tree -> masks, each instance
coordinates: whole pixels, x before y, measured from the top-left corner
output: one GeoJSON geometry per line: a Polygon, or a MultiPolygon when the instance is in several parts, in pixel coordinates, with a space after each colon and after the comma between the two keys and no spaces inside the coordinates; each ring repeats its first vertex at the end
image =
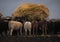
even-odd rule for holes
{"type": "Polygon", "coordinates": [[[3,16],[1,12],[0,13],[0,17],[3,16]]]}
{"type": "Polygon", "coordinates": [[[24,4],[20,6],[16,9],[12,15],[14,17],[22,17],[22,16],[29,20],[31,20],[31,21],[35,19],[35,18],[43,20],[43,19],[48,17],[49,15],[49,9],[43,4],[24,4]]]}

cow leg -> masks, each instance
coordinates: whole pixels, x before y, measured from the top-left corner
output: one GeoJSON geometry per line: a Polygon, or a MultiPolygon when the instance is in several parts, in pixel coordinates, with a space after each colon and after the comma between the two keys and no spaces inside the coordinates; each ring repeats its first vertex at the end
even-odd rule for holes
{"type": "Polygon", "coordinates": [[[31,29],[29,29],[29,35],[31,35],[31,29]]]}
{"type": "Polygon", "coordinates": [[[25,29],[25,35],[27,35],[27,29],[25,29]]]}
{"type": "Polygon", "coordinates": [[[37,34],[37,27],[36,29],[36,36],[37,34]]]}
{"type": "Polygon", "coordinates": [[[19,36],[19,30],[17,30],[17,36],[19,36]]]}
{"type": "Polygon", "coordinates": [[[20,33],[22,36],[22,28],[20,28],[20,33]]]}
{"type": "Polygon", "coordinates": [[[34,34],[34,27],[33,29],[33,36],[34,34]]]}
{"type": "Polygon", "coordinates": [[[44,35],[44,27],[42,25],[41,29],[42,27],[42,35],[44,35]]]}
{"type": "Polygon", "coordinates": [[[10,35],[12,35],[13,29],[10,30],[10,35]]]}
{"type": "Polygon", "coordinates": [[[7,34],[8,36],[10,32],[8,31],[10,30],[7,30],[7,34]]]}

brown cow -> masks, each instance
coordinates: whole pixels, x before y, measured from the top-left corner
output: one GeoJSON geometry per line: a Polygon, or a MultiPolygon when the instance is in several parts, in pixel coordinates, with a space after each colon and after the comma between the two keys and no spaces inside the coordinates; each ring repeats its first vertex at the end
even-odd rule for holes
{"type": "Polygon", "coordinates": [[[46,35],[46,31],[47,21],[45,20],[40,20],[42,21],[38,21],[38,27],[42,32],[43,35],[45,33],[46,35]]]}
{"type": "Polygon", "coordinates": [[[33,20],[32,23],[33,35],[36,34],[37,34],[38,24],[39,23],[35,20],[33,20]]]}

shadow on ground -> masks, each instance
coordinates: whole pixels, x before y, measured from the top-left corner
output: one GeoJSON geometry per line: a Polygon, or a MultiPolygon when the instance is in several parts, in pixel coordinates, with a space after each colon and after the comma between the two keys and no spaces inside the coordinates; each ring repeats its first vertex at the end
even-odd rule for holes
{"type": "Polygon", "coordinates": [[[0,42],[60,42],[60,37],[53,36],[51,37],[44,36],[34,37],[33,36],[31,37],[27,36],[29,37],[25,36],[24,37],[20,36],[10,36],[6,37],[7,36],[3,37],[0,37],[0,42]]]}

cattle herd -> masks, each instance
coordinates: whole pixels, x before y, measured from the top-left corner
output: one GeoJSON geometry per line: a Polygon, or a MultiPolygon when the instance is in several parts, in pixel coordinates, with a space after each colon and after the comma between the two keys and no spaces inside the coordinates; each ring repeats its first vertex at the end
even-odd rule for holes
{"type": "Polygon", "coordinates": [[[45,20],[41,21],[35,21],[37,20],[29,21],[22,21],[24,22],[13,20],[8,20],[10,21],[0,19],[0,36],[7,35],[12,35],[10,36],[15,35],[40,35],[45,34],[43,35],[50,34],[60,34],[60,21],[50,21],[52,20],[48,21],[45,20]]]}

